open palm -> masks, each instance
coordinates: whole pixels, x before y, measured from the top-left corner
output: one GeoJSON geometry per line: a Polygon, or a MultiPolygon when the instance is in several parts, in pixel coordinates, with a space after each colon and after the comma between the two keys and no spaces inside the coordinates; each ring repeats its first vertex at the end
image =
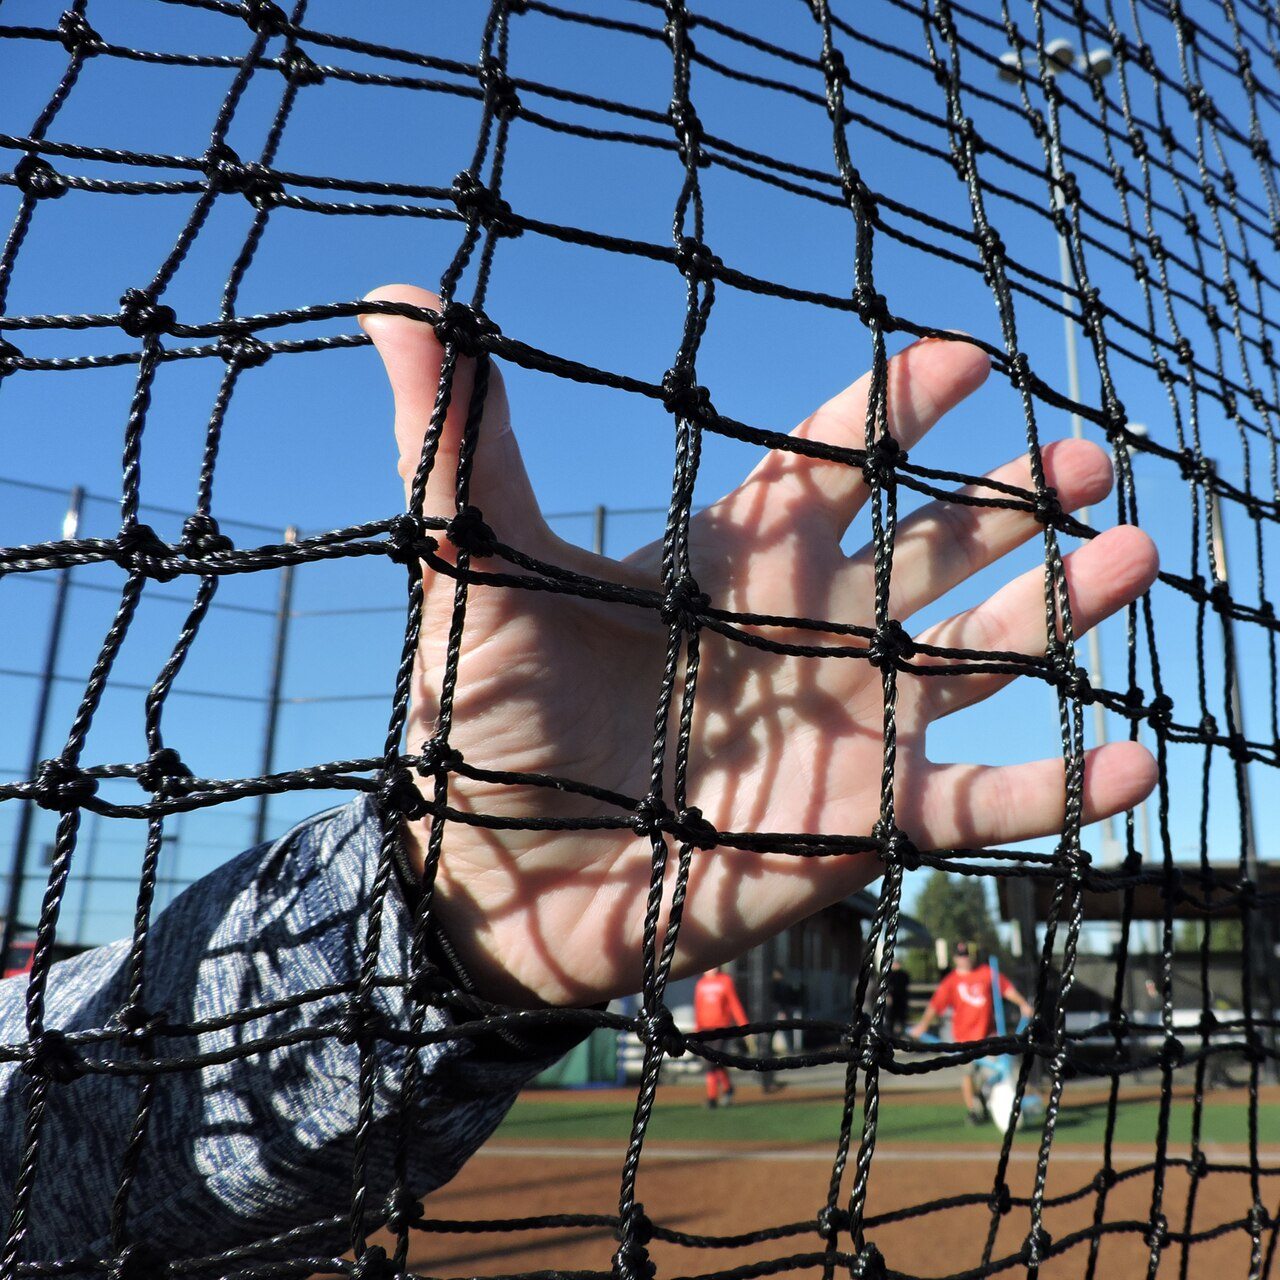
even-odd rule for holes
{"type": "MultiPolygon", "coordinates": [[[[558,775],[637,798],[648,792],[651,744],[668,631],[654,610],[475,584],[469,592],[450,743],[471,765],[493,770],[558,775]]],[[[718,830],[868,835],[879,817],[883,737],[881,674],[867,661],[801,658],[762,652],[704,630],[688,775],[689,799],[718,830]]],[[[520,1003],[590,1001],[638,989],[641,928],[651,869],[650,840],[629,831],[496,831],[454,822],[446,828],[435,909],[486,994],[520,1003]]],[[[780,451],[769,454],[739,488],[695,518],[690,539],[694,578],[718,609],[873,624],[872,552],[844,555],[839,541],[869,493],[855,468],[780,451]]],[[[979,846],[1055,833],[1064,821],[1064,773],[1060,758],[1002,767],[930,763],[924,751],[928,723],[993,694],[1009,677],[981,674],[935,679],[899,676],[896,821],[921,849],[979,846]]],[[[675,974],[720,962],[868,883],[881,869],[869,853],[810,859],[722,848],[695,854],[675,974]]],[[[562,542],[544,524],[522,464],[499,374],[493,369],[469,494],[501,541],[578,573],[655,590],[660,586],[658,545],[615,563],[562,542]]],[[[889,612],[904,620],[1039,531],[1027,512],[935,502],[899,524],[889,612]]],[[[889,364],[889,421],[892,437],[907,449],[986,378],[986,358],[969,343],[926,340],[889,364]]],[[[394,394],[401,475],[412,478],[435,400],[442,350],[429,325],[388,314],[363,318],[385,364],[394,394]]],[[[1119,526],[1066,558],[1073,616],[1078,634],[1138,596],[1156,576],[1156,548],[1139,529],[1119,526]]],[[[1018,577],[993,596],[917,637],[937,646],[1042,654],[1046,647],[1043,572],[1018,577]]],[[[409,732],[411,751],[434,733],[454,589],[451,577],[425,571],[426,611],[409,732]]],[[[542,787],[499,785],[453,776],[448,799],[458,809],[522,819],[614,813],[595,800],[542,787]]],[[[1085,822],[1131,807],[1154,786],[1154,762],[1138,744],[1116,743],[1091,753],[1086,763],[1085,822]]],[[[1112,484],[1108,459],[1092,444],[1068,439],[1044,450],[1044,468],[1065,509],[1098,501],[1112,484]]],[[[464,360],[426,496],[425,514],[452,516],[457,453],[473,369],[464,360]]],[[[866,377],[828,402],[796,429],[798,435],[854,448],[864,440],[866,377]]],[[[435,309],[434,294],[396,285],[369,297],[435,309]]],[[[991,473],[999,481],[1033,488],[1025,457],[991,473]]],[[[426,822],[410,824],[411,846],[422,859],[426,822]]],[[[816,641],[774,629],[771,637],[816,641]]]]}

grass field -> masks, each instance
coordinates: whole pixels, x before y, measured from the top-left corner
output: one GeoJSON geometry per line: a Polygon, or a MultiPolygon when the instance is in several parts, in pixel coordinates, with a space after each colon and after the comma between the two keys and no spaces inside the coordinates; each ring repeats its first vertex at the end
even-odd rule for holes
{"type": "MultiPolygon", "coordinates": [[[[810,1143],[831,1141],[839,1130],[842,1095],[795,1090],[766,1098],[752,1085],[740,1085],[733,1107],[707,1111],[695,1086],[665,1091],[655,1111],[648,1135],[655,1141],[810,1143]]],[[[635,1101],[629,1091],[611,1091],[523,1095],[499,1131],[501,1139],[544,1142],[625,1139],[630,1130],[635,1101]]],[[[881,1110],[877,1132],[883,1142],[940,1145],[967,1144],[997,1136],[993,1126],[974,1127],[966,1122],[957,1097],[934,1090],[916,1092],[896,1091],[881,1110]]],[[[1064,1143],[1102,1145],[1107,1102],[1095,1085],[1072,1094],[1069,1090],[1057,1122],[1056,1137],[1064,1143]]],[[[1248,1141],[1248,1114],[1242,1090],[1208,1096],[1200,1136],[1206,1143],[1242,1145],[1248,1141]]],[[[1159,1101],[1155,1089],[1129,1090],[1117,1113],[1115,1141],[1130,1145],[1151,1143],[1158,1127],[1159,1101]]],[[[1174,1145],[1187,1146],[1191,1138],[1192,1109],[1183,1090],[1170,1113],[1169,1135],[1174,1145]]],[[[1280,1103],[1268,1102],[1260,1113],[1262,1139],[1280,1143],[1280,1103]]],[[[1039,1126],[1022,1130],[1014,1141],[1033,1145],[1039,1141],[1039,1126]]]]}

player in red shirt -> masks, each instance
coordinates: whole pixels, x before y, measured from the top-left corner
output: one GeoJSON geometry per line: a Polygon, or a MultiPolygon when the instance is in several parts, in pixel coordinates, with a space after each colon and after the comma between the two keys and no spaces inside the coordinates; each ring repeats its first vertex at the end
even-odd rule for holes
{"type": "MultiPolygon", "coordinates": [[[[962,941],[955,944],[953,969],[939,983],[921,1019],[911,1031],[912,1038],[920,1038],[944,1012],[950,1011],[952,1016],[952,1042],[965,1043],[989,1038],[995,1031],[994,987],[997,979],[988,964],[977,965],[968,944],[962,941]]],[[[970,1122],[979,1123],[985,1119],[985,1109],[978,1099],[973,1078],[980,1069],[976,1062],[971,1072],[962,1077],[962,1093],[970,1122]]],[[[1016,1004],[1023,1018],[1030,1018],[1033,1009],[1004,974],[999,973],[998,984],[1001,997],[1016,1004]]]]}
{"type": "MultiPolygon", "coordinates": [[[[704,972],[695,987],[694,1000],[695,1030],[704,1031],[746,1024],[748,1020],[732,978],[718,966],[704,972]]],[[[707,1106],[712,1108],[730,1103],[735,1092],[726,1069],[709,1063],[706,1076],[707,1106]]]]}

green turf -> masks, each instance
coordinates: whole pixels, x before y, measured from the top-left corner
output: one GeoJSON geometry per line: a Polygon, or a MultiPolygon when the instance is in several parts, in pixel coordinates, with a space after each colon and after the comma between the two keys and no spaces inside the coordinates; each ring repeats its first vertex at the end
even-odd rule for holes
{"type": "MultiPolygon", "coordinates": [[[[831,1141],[838,1131],[841,1106],[830,1094],[807,1099],[799,1090],[766,1100],[757,1091],[741,1085],[734,1106],[713,1111],[691,1102],[657,1102],[648,1137],[661,1142],[753,1141],[795,1144],[831,1141]]],[[[568,1139],[625,1140],[630,1131],[633,1109],[629,1103],[585,1093],[554,1096],[522,1095],[499,1130],[499,1139],[551,1142],[568,1139]]],[[[967,1125],[958,1101],[909,1101],[888,1095],[882,1102],[878,1129],[881,1141],[951,1145],[998,1138],[993,1125],[967,1125]]],[[[1247,1142],[1247,1109],[1242,1100],[1213,1101],[1203,1112],[1202,1141],[1240,1146],[1247,1142]]],[[[1069,1094],[1058,1121],[1057,1136],[1062,1142],[1100,1144],[1104,1133],[1106,1108],[1102,1103],[1071,1103],[1069,1094]]],[[[1114,1137],[1119,1144],[1133,1147],[1152,1145],[1158,1125],[1158,1103],[1145,1100],[1120,1105],[1114,1137]]],[[[1188,1099],[1175,1099],[1170,1120],[1170,1140],[1185,1147],[1191,1136],[1191,1105],[1188,1099]]],[[[1280,1106],[1260,1107],[1260,1134],[1263,1141],[1280,1135],[1280,1106]]],[[[1039,1129],[1019,1132],[1018,1143],[1034,1143],[1039,1129]]]]}

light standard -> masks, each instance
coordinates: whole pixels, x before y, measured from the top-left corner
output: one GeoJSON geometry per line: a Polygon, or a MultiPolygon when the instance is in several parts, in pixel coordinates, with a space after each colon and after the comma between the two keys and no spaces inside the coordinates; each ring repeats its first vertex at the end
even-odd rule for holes
{"type": "MultiPolygon", "coordinates": [[[[1074,405],[1082,402],[1076,332],[1076,298],[1071,255],[1067,238],[1058,227],[1059,264],[1062,296],[1068,394],[1074,405]]],[[[1078,55],[1070,41],[1060,38],[1048,42],[1044,51],[1048,73],[1054,76],[1071,68],[1103,79],[1113,70],[1113,58],[1107,50],[1097,48],[1086,55],[1078,55]]],[[[1039,75],[1039,59],[1025,59],[1019,51],[1011,50],[1000,57],[999,78],[1006,83],[1018,84],[1029,75],[1039,75]]],[[[1049,140],[1053,185],[1051,198],[1055,212],[1063,210],[1064,204],[1062,180],[1064,172],[1056,130],[1051,130],[1049,140]]],[[[1104,689],[1102,656],[1098,630],[1095,626],[1087,635],[1090,683],[1096,689],[1104,689]]],[[[1119,862],[1120,852],[1111,817],[1101,822],[1103,862],[1119,862]]],[[[1096,746],[1107,743],[1106,713],[1102,701],[1095,699],[1093,706],[1096,746]]],[[[1084,435],[1081,416],[1073,409],[1070,415],[1072,435],[1079,440],[1084,435]]],[[[1083,525],[1091,525],[1090,509],[1084,506],[1077,514],[1083,525]]]]}

